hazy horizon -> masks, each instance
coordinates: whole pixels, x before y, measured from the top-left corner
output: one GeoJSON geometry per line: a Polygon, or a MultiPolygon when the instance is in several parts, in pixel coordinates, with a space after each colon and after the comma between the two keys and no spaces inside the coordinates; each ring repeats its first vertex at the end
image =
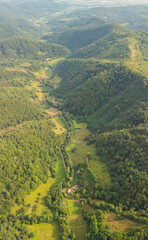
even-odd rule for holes
{"type": "MultiPolygon", "coordinates": [[[[65,3],[65,2],[70,4],[83,5],[84,7],[84,5],[88,6],[86,5],[92,6],[90,5],[95,6],[93,5],[102,6],[117,6],[121,5],[119,6],[130,5],[137,5],[137,4],[139,5],[148,4],[148,0],[98,0],[100,1],[96,0],[69,0],[71,1],[67,0],[48,0],[49,2],[51,1],[59,3],[65,3]]],[[[41,0],[0,0],[0,2],[36,2],[40,1],[44,2],[41,0]]]]}

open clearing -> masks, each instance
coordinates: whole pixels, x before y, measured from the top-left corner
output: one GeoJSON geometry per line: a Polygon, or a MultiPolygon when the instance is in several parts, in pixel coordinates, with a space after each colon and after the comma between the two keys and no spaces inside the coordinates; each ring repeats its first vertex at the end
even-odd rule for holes
{"type": "Polygon", "coordinates": [[[28,226],[30,230],[34,232],[36,236],[33,238],[30,239],[32,240],[59,240],[60,238],[59,228],[58,223],[54,223],[50,224],[46,223],[44,223],[40,224],[30,225],[28,226]]]}
{"type": "Polygon", "coordinates": [[[67,200],[67,202],[69,213],[70,216],[74,215],[78,215],[82,212],[80,210],[80,206],[78,202],[78,201],[71,200],[67,200]]]}
{"type": "Polygon", "coordinates": [[[84,163],[86,159],[86,157],[89,153],[90,158],[88,162],[89,166],[89,167],[96,175],[101,184],[105,187],[109,187],[111,183],[111,181],[109,173],[106,165],[102,163],[96,153],[96,148],[95,144],[87,145],[87,143],[84,139],[91,134],[90,130],[88,128],[87,130],[87,125],[86,123],[82,123],[77,125],[76,124],[75,122],[75,126],[77,126],[73,137],[71,141],[66,148],[66,150],[68,153],[69,157],[75,166],[76,165],[79,163],[84,163]]]}
{"type": "Polygon", "coordinates": [[[66,131],[64,127],[55,119],[57,118],[51,118],[51,120],[55,126],[54,128],[53,126],[53,131],[57,134],[61,135],[62,134],[66,131]]]}
{"type": "Polygon", "coordinates": [[[56,108],[50,107],[52,108],[46,109],[46,113],[52,116],[55,116],[59,114],[59,110],[56,109],[56,108]]]}
{"type": "Polygon", "coordinates": [[[118,220],[116,220],[116,214],[111,212],[110,213],[106,213],[105,212],[103,221],[111,230],[119,232],[125,232],[125,233],[129,231],[134,228],[146,227],[145,226],[144,224],[137,223],[128,219],[118,220]]]}
{"type": "Polygon", "coordinates": [[[30,204],[30,207],[27,213],[28,214],[30,214],[35,206],[37,207],[36,212],[37,215],[41,215],[43,209],[46,205],[45,198],[47,194],[47,193],[49,190],[50,186],[54,183],[55,179],[51,178],[49,178],[45,184],[42,183],[37,189],[30,194],[25,197],[25,205],[30,204]]]}

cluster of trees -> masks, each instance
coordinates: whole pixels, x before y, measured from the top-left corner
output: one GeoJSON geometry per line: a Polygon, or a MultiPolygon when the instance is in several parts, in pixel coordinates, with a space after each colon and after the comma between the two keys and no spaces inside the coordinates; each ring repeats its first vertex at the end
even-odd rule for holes
{"type": "Polygon", "coordinates": [[[1,214],[5,214],[8,212],[15,202],[19,204],[23,202],[24,194],[29,193],[31,189],[35,189],[41,182],[46,182],[49,175],[51,169],[51,172],[55,171],[56,162],[59,151],[60,139],[55,136],[51,129],[51,122],[44,120],[39,121],[33,121],[24,125],[21,129],[12,130],[12,131],[4,133],[0,138],[0,163],[1,167],[0,172],[0,180],[1,184],[0,197],[1,204],[0,209],[1,214]]]}
{"type": "Polygon", "coordinates": [[[148,230],[144,229],[136,229],[127,234],[115,232],[110,231],[107,226],[104,225],[101,221],[101,213],[102,212],[98,211],[94,214],[92,214],[85,216],[87,220],[88,225],[88,231],[86,235],[86,239],[89,240],[127,240],[147,240],[148,238],[148,230]]]}
{"type": "Polygon", "coordinates": [[[18,218],[14,216],[10,216],[8,217],[2,216],[0,219],[0,239],[2,240],[6,239],[11,240],[9,239],[14,240],[18,239],[27,240],[33,237],[33,235],[30,230],[29,230],[25,224],[22,224],[22,223],[18,218]]]}
{"type": "Polygon", "coordinates": [[[46,198],[46,200],[48,207],[54,212],[55,220],[56,218],[59,222],[61,231],[61,239],[64,240],[75,240],[75,236],[74,233],[70,227],[68,223],[68,211],[67,206],[64,200],[62,189],[65,185],[64,181],[63,183],[59,184],[58,187],[49,192],[49,193],[46,198]]]}
{"type": "Polygon", "coordinates": [[[1,88],[0,91],[0,129],[8,128],[8,127],[17,125],[25,121],[35,120],[39,119],[38,120],[43,118],[43,114],[39,106],[39,105],[36,104],[30,101],[31,97],[33,101],[36,95],[22,88],[1,88]]]}
{"type": "Polygon", "coordinates": [[[0,41],[0,54],[1,58],[17,58],[36,59],[41,59],[66,56],[67,55],[71,52],[63,46],[56,44],[46,43],[46,42],[29,39],[20,37],[13,37],[3,40],[0,41]]]}
{"type": "Polygon", "coordinates": [[[20,30],[13,26],[4,22],[0,22],[0,39],[4,39],[14,36],[21,36],[22,34],[22,32],[20,30]]]}
{"type": "Polygon", "coordinates": [[[110,202],[117,204],[121,203],[128,209],[133,206],[136,210],[142,209],[146,211],[147,207],[147,203],[148,185],[147,186],[148,177],[146,169],[148,168],[148,151],[147,153],[148,145],[147,141],[148,135],[147,124],[146,124],[126,130],[114,131],[110,133],[105,133],[98,136],[96,142],[97,152],[101,159],[109,168],[113,183],[110,192],[107,197],[110,202]]]}

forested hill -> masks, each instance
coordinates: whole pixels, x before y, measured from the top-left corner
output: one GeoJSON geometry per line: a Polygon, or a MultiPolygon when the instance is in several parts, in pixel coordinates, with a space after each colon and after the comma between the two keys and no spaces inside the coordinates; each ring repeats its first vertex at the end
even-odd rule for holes
{"type": "Polygon", "coordinates": [[[14,36],[20,36],[24,34],[20,31],[20,30],[15,27],[12,26],[12,25],[2,22],[0,22],[0,40],[8,38],[14,36]]]}
{"type": "Polygon", "coordinates": [[[72,52],[69,58],[84,58],[82,59],[91,58],[108,59],[112,59],[120,61],[122,60],[129,59],[131,55],[132,50],[136,52],[133,57],[138,58],[137,54],[142,54],[144,58],[148,58],[147,48],[148,42],[148,36],[147,32],[141,32],[130,30],[122,26],[113,24],[105,23],[98,21],[98,25],[96,18],[90,19],[91,25],[88,25],[88,19],[82,19],[82,25],[80,25],[75,28],[73,27],[70,29],[68,24],[61,30],[57,28],[54,34],[44,36],[43,39],[45,39],[49,42],[52,42],[64,45],[64,46],[72,51],[72,52]]]}
{"type": "Polygon", "coordinates": [[[95,60],[82,60],[77,59],[73,60],[66,60],[58,65],[56,71],[63,79],[61,83],[60,88],[58,91],[58,95],[64,99],[64,108],[68,110],[71,114],[82,116],[86,118],[92,130],[97,129],[104,131],[114,128],[121,128],[141,123],[147,119],[148,112],[148,104],[147,106],[148,96],[147,79],[141,75],[132,71],[126,67],[115,63],[107,63],[95,60]]]}
{"type": "Polygon", "coordinates": [[[70,58],[88,58],[92,57],[102,59],[112,59],[119,60],[126,59],[130,58],[131,50],[129,46],[134,43],[131,43],[134,41],[139,43],[137,44],[136,45],[137,51],[140,49],[145,57],[148,57],[147,52],[147,46],[148,36],[146,32],[139,32],[131,31],[123,27],[117,25],[113,25],[115,26],[112,26],[111,31],[106,34],[90,44],[82,48],[78,49],[71,54],[70,58]]]}
{"type": "Polygon", "coordinates": [[[148,184],[147,170],[148,164],[148,33],[141,30],[147,30],[148,22],[145,8],[105,8],[80,7],[60,0],[12,0],[0,2],[0,240],[39,240],[43,239],[70,240],[148,240],[148,214],[147,210],[148,184]]]}
{"type": "Polygon", "coordinates": [[[143,5],[126,6],[118,7],[113,7],[109,8],[109,7],[94,8],[89,11],[89,13],[95,15],[93,16],[98,16],[103,19],[109,22],[112,22],[116,24],[122,24],[122,25],[127,27],[128,28],[141,31],[147,31],[148,33],[148,15],[147,17],[148,6],[143,4],[143,5]]]}
{"type": "Polygon", "coordinates": [[[117,131],[109,132],[102,134],[97,137],[97,151],[102,161],[106,163],[110,170],[112,177],[113,183],[112,188],[112,192],[110,196],[110,202],[111,200],[115,203],[119,202],[128,208],[131,206],[135,207],[137,211],[140,209],[146,209],[147,203],[148,184],[147,186],[148,177],[146,171],[148,167],[148,144],[147,140],[148,136],[148,127],[147,123],[132,128],[130,129],[125,129],[121,131],[117,131]]]}
{"type": "Polygon", "coordinates": [[[78,49],[71,54],[70,58],[88,58],[93,57],[101,59],[117,59],[119,60],[127,58],[130,56],[130,51],[128,46],[129,44],[129,38],[132,37],[132,32],[124,28],[116,25],[112,25],[104,24],[100,30],[102,30],[103,34],[98,37],[94,42],[93,40],[91,44],[88,44],[82,48],[78,49]],[[108,31],[105,31],[107,27],[108,31]]]}
{"type": "Polygon", "coordinates": [[[86,46],[99,39],[102,38],[112,32],[113,26],[112,24],[101,24],[101,26],[99,26],[99,20],[98,22],[98,26],[96,26],[95,22],[95,18],[92,22],[92,26],[87,26],[87,24],[86,22],[84,26],[81,26],[77,28],[68,29],[68,30],[55,34],[53,36],[46,38],[50,42],[59,43],[63,45],[72,51],[73,51],[82,47],[86,46]],[[94,23],[94,27],[93,25],[94,23]]]}
{"type": "MultiPolygon", "coordinates": [[[[53,127],[49,121],[44,120],[42,121],[32,121],[27,123],[20,128],[9,131],[0,136],[0,160],[1,164],[0,175],[0,199],[1,203],[0,208],[0,214],[5,215],[7,214],[15,202],[22,203],[24,194],[29,193],[31,189],[35,189],[41,182],[45,182],[49,176],[49,168],[54,174],[57,158],[57,154],[59,153],[59,149],[60,139],[56,137],[56,136],[51,129],[53,127]]],[[[14,232],[12,233],[13,239],[17,239],[13,236],[14,232]]],[[[18,235],[21,230],[18,229],[18,235]]],[[[17,224],[14,228],[17,228],[17,224]]],[[[11,234],[9,231],[8,229],[8,233],[11,234]]],[[[2,223],[3,226],[3,220],[2,223]]]]}
{"type": "Polygon", "coordinates": [[[35,96],[30,92],[22,88],[10,88],[2,87],[4,88],[0,88],[0,130],[7,128],[11,126],[15,126],[26,121],[37,120],[38,120],[43,118],[43,114],[40,107],[35,103],[33,103],[35,96]]]}
{"type": "Polygon", "coordinates": [[[0,42],[0,54],[1,58],[18,58],[37,59],[43,59],[53,57],[60,57],[68,55],[70,52],[69,50],[62,46],[57,44],[54,44],[46,43],[42,41],[32,40],[25,38],[16,37],[12,37],[0,42]]]}

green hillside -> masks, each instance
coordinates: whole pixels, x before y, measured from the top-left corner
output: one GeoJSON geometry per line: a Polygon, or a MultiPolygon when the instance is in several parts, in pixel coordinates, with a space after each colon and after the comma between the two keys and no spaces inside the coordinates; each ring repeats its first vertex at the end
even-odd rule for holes
{"type": "Polygon", "coordinates": [[[118,26],[110,25],[103,25],[102,28],[103,34],[102,36],[86,46],[77,50],[71,54],[70,58],[90,58],[92,57],[102,59],[115,59],[119,60],[128,58],[130,55],[130,53],[128,45],[128,37],[130,37],[132,33],[130,32],[126,29],[118,26]],[[110,27],[110,31],[106,32],[105,29],[106,26],[110,27]]]}
{"type": "Polygon", "coordinates": [[[120,61],[124,59],[129,59],[131,56],[131,40],[133,43],[136,42],[135,51],[135,59],[141,56],[136,55],[141,53],[145,60],[147,59],[147,55],[148,35],[146,32],[142,32],[132,31],[120,26],[116,25],[112,25],[111,31],[106,34],[106,33],[99,39],[88,45],[73,52],[70,56],[70,58],[82,58],[84,59],[94,57],[92,58],[107,59],[112,59],[120,61]]]}
{"type": "Polygon", "coordinates": [[[0,41],[0,52],[1,58],[18,58],[37,59],[42,59],[54,57],[61,57],[66,55],[69,54],[69,50],[62,46],[61,45],[46,43],[42,41],[38,41],[27,39],[22,38],[18,37],[11,37],[13,38],[9,38],[4,41],[0,41]]]}
{"type": "MultiPolygon", "coordinates": [[[[7,1],[1,0],[0,5],[0,240],[95,240],[148,240],[148,214],[147,210],[148,188],[147,182],[148,156],[148,32],[147,6],[139,6],[116,8],[95,8],[89,3],[79,6],[84,1],[80,1],[78,5],[67,1],[43,0],[23,0],[7,1]]],[[[103,0],[100,4],[107,4],[103,0]]]]}
{"type": "Polygon", "coordinates": [[[10,89],[2,88],[0,90],[0,129],[4,129],[10,127],[10,126],[14,126],[23,122],[26,121],[34,120],[43,118],[43,113],[42,113],[40,108],[37,104],[33,103],[34,99],[35,96],[32,96],[30,92],[26,91],[27,90],[16,88],[18,89],[12,88],[10,89]]]}
{"type": "Polygon", "coordinates": [[[0,213],[3,217],[1,219],[1,231],[0,233],[1,239],[5,239],[10,236],[13,239],[19,238],[23,239],[27,239],[31,237],[30,232],[21,222],[19,217],[19,213],[15,215],[16,217],[9,215],[10,210],[16,201],[17,204],[23,204],[24,195],[35,189],[41,183],[46,182],[49,177],[49,174],[55,171],[56,164],[59,145],[59,141],[51,129],[51,123],[45,120],[45,121],[32,122],[28,123],[22,127],[3,134],[0,138],[0,160],[1,166],[0,173],[0,203],[1,201],[0,209],[0,213]],[[7,218],[4,216],[10,216],[7,218]]]}
{"type": "Polygon", "coordinates": [[[83,27],[77,28],[69,29],[60,33],[54,34],[54,36],[50,38],[48,38],[48,41],[53,41],[51,42],[59,43],[63,45],[72,51],[73,51],[80,48],[90,44],[95,41],[103,37],[108,34],[112,31],[113,25],[109,24],[104,25],[100,26],[96,26],[96,23],[93,27],[93,24],[92,27],[88,27],[87,25],[83,27]]]}
{"type": "Polygon", "coordinates": [[[125,129],[121,131],[114,131],[110,133],[106,133],[102,134],[97,137],[97,152],[101,159],[103,163],[106,163],[109,168],[113,183],[110,194],[108,194],[108,201],[112,201],[116,204],[120,202],[122,204],[128,208],[132,206],[136,208],[137,212],[140,209],[146,209],[148,188],[147,190],[147,181],[148,177],[146,172],[148,161],[148,144],[147,140],[148,136],[148,127],[147,123],[130,129],[125,129]]]}
{"type": "Polygon", "coordinates": [[[94,16],[98,16],[103,19],[109,22],[112,22],[116,24],[122,24],[129,28],[140,31],[147,31],[148,33],[148,15],[147,17],[148,6],[143,4],[144,5],[137,5],[117,7],[113,7],[109,8],[110,7],[94,8],[90,10],[89,9],[89,14],[93,14],[94,16]]]}
{"type": "Polygon", "coordinates": [[[14,36],[21,36],[22,34],[22,32],[18,29],[17,28],[12,26],[12,25],[2,22],[0,22],[0,39],[4,39],[14,36]]]}
{"type": "Polygon", "coordinates": [[[138,124],[144,122],[147,118],[147,103],[148,99],[147,90],[147,80],[139,74],[132,71],[126,67],[115,63],[106,63],[95,60],[65,60],[57,66],[57,72],[63,78],[58,93],[64,100],[64,108],[68,110],[71,114],[82,116],[87,120],[91,129],[94,130],[98,129],[103,131],[114,128],[122,128],[125,126],[138,124]]]}

